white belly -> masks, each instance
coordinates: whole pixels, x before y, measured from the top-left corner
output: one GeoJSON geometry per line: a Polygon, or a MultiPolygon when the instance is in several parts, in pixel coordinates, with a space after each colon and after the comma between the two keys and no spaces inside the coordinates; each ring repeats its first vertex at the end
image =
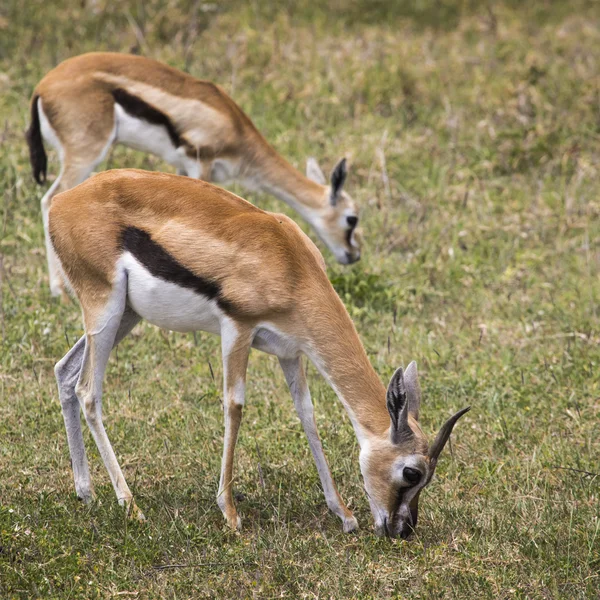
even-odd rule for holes
{"type": "Polygon", "coordinates": [[[121,257],[121,262],[128,275],[127,293],[129,303],[135,312],[143,318],[153,324],[162,328],[180,332],[205,331],[220,335],[221,331],[221,323],[225,315],[216,302],[191,290],[154,276],[145,269],[130,253],[126,253],[121,257]]]}
{"type": "MultiPolygon", "coordinates": [[[[140,317],[161,328],[181,332],[204,331],[219,335],[222,333],[222,324],[230,323],[231,319],[218,307],[217,302],[186,288],[154,276],[130,253],[126,252],[121,256],[120,263],[127,274],[127,295],[129,305],[140,317]]],[[[260,322],[256,324],[255,335],[252,346],[258,350],[284,358],[294,358],[302,351],[296,339],[286,335],[269,322],[260,322]]]]}
{"type": "Polygon", "coordinates": [[[175,147],[164,126],[153,124],[130,115],[117,103],[115,103],[116,141],[130,147],[156,155],[168,163],[184,171],[190,176],[196,178],[202,178],[201,163],[188,157],[183,147],[177,148],[175,147]]]}

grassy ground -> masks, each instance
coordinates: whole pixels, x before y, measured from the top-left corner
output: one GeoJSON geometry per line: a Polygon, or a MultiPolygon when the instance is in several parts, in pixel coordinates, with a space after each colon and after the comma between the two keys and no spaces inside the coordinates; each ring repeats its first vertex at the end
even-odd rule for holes
{"type": "MultiPolygon", "coordinates": [[[[600,379],[600,11],[593,1],[480,3],[445,0],[404,3],[360,0],[208,3],[162,0],[55,2],[9,0],[0,6],[0,268],[0,598],[378,597],[596,598],[600,590],[600,379]],[[363,526],[357,535],[344,535],[337,519],[327,511],[307,444],[274,358],[252,354],[247,407],[238,448],[236,488],[245,528],[241,534],[228,533],[215,501],[222,435],[219,339],[201,334],[195,337],[140,326],[111,359],[105,387],[105,423],[130,484],[149,520],[144,526],[127,523],[94,448],[89,455],[100,502],[87,508],[76,501],[52,367],[82,331],[76,304],[62,305],[49,297],[39,203],[45,188],[33,184],[23,137],[32,87],[46,71],[68,56],[95,49],[141,52],[223,84],[278,149],[300,168],[308,155],[318,156],[329,170],[343,153],[351,159],[350,190],[361,206],[366,242],[363,261],[345,269],[327,257],[330,275],[355,321],[375,367],[385,380],[395,367],[416,358],[423,374],[425,431],[433,432],[451,412],[469,403],[474,408],[459,424],[429,489],[422,495],[419,531],[409,543],[374,538],[358,467],[356,442],[344,411],[314,369],[309,372],[319,426],[336,481],[363,526]]],[[[165,169],[157,159],[117,148],[108,165],[165,169]]],[[[248,197],[263,208],[291,212],[269,197],[248,197]]]]}

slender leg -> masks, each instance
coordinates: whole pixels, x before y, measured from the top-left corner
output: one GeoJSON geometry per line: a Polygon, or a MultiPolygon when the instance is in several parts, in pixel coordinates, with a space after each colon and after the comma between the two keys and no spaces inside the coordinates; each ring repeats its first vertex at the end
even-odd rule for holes
{"type": "Polygon", "coordinates": [[[251,331],[247,330],[239,330],[231,321],[227,321],[222,324],[222,340],[224,397],[224,418],[225,422],[224,443],[221,472],[217,502],[222,511],[225,518],[232,529],[240,529],[241,523],[233,500],[232,487],[234,454],[237,437],[242,417],[242,410],[245,398],[245,387],[247,363],[252,340],[251,331]]]}
{"type": "Polygon", "coordinates": [[[329,509],[343,520],[343,531],[348,532],[358,529],[358,524],[356,519],[344,503],[335,486],[322,446],[318,433],[314,416],[314,410],[309,390],[302,365],[301,357],[291,359],[278,359],[283,371],[292,396],[297,413],[300,419],[309,443],[310,448],[313,455],[329,509]]]}
{"type": "Polygon", "coordinates": [[[111,296],[98,319],[91,319],[84,309],[84,317],[86,321],[86,342],[80,375],[75,390],[83,410],[86,420],[108,472],[119,503],[128,507],[131,516],[143,521],[144,517],[136,506],[131,492],[126,482],[105,430],[102,419],[102,385],[106,366],[125,312],[127,280],[126,273],[118,273],[115,277],[111,296]]]}
{"type": "Polygon", "coordinates": [[[46,254],[47,258],[51,293],[54,297],[61,295],[63,288],[63,283],[58,259],[55,253],[50,239],[49,230],[49,211],[52,199],[57,192],[62,180],[62,171],[41,200],[41,208],[45,238],[46,254]]]}
{"type": "Polygon", "coordinates": [[[82,435],[80,416],[80,406],[75,393],[75,386],[79,376],[85,347],[85,336],[82,336],[62,360],[56,364],[55,370],[63,416],[65,424],[77,496],[85,502],[89,502],[94,494],[90,476],[88,463],[82,435]]]}
{"type": "MultiPolygon", "coordinates": [[[[80,375],[86,342],[85,335],[78,341],[62,360],[58,362],[55,368],[55,372],[66,430],[73,471],[76,492],[79,498],[86,502],[90,501],[94,494],[81,428],[80,411],[80,405],[75,392],[75,388],[80,375]]],[[[121,321],[114,344],[117,345],[131,330],[139,320],[139,316],[130,309],[126,309],[121,321]]]]}

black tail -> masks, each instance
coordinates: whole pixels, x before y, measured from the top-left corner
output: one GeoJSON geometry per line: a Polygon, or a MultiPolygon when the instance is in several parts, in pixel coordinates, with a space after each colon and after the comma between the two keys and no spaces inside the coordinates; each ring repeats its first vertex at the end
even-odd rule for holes
{"type": "Polygon", "coordinates": [[[46,181],[47,163],[47,156],[45,151],[41,134],[38,107],[39,96],[36,95],[33,99],[31,105],[31,123],[29,128],[26,133],[26,139],[29,147],[30,161],[33,171],[34,178],[39,185],[46,181]]]}

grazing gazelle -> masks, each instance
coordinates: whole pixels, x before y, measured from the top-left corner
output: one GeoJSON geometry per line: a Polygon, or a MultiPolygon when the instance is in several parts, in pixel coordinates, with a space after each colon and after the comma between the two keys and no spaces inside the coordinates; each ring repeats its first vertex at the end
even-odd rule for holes
{"type": "Polygon", "coordinates": [[[235,179],[248,188],[265,191],[286,202],[307,220],[340,263],[349,264],[360,259],[360,233],[356,230],[358,219],[355,204],[343,189],[347,173],[345,159],[341,160],[333,170],[329,186],[315,159],[308,159],[306,177],[293,167],[270,146],[243,111],[219,86],[193,77],[159,62],[143,57],[114,53],[90,53],[66,60],[46,75],[34,90],[31,106],[31,125],[27,133],[34,178],[41,184],[46,178],[47,161],[43,139],[57,150],[61,164],[60,174],[42,199],[41,206],[45,230],[51,291],[55,296],[62,292],[62,281],[47,233],[48,212],[53,196],[84,181],[104,158],[112,145],[119,143],[157,155],[178,169],[178,173],[217,183],[235,179]]]}
{"type": "Polygon", "coordinates": [[[415,363],[396,371],[386,391],[372,367],[346,309],[327,278],[323,258],[311,240],[286,216],[266,212],[222,189],[198,180],[136,170],[117,170],[104,172],[55,198],[50,211],[49,228],[51,240],[66,280],[82,306],[85,334],[55,367],[78,496],[87,501],[93,494],[79,416],[81,406],[119,500],[141,518],[102,423],[102,383],[110,351],[142,317],[161,328],[184,332],[203,330],[222,336],[225,432],[218,504],[231,528],[241,526],[232,495],[234,449],[242,416],[248,358],[251,347],[277,355],[314,457],[328,507],[342,519],[345,532],[355,529],[358,523],[336,490],[317,432],[309,390],[300,358],[306,354],[337,394],[348,413],[360,444],[360,465],[378,533],[406,537],[416,524],[419,493],[431,480],[439,456],[458,418],[468,409],[460,410],[445,423],[430,448],[418,423],[421,392],[415,363]]]}

